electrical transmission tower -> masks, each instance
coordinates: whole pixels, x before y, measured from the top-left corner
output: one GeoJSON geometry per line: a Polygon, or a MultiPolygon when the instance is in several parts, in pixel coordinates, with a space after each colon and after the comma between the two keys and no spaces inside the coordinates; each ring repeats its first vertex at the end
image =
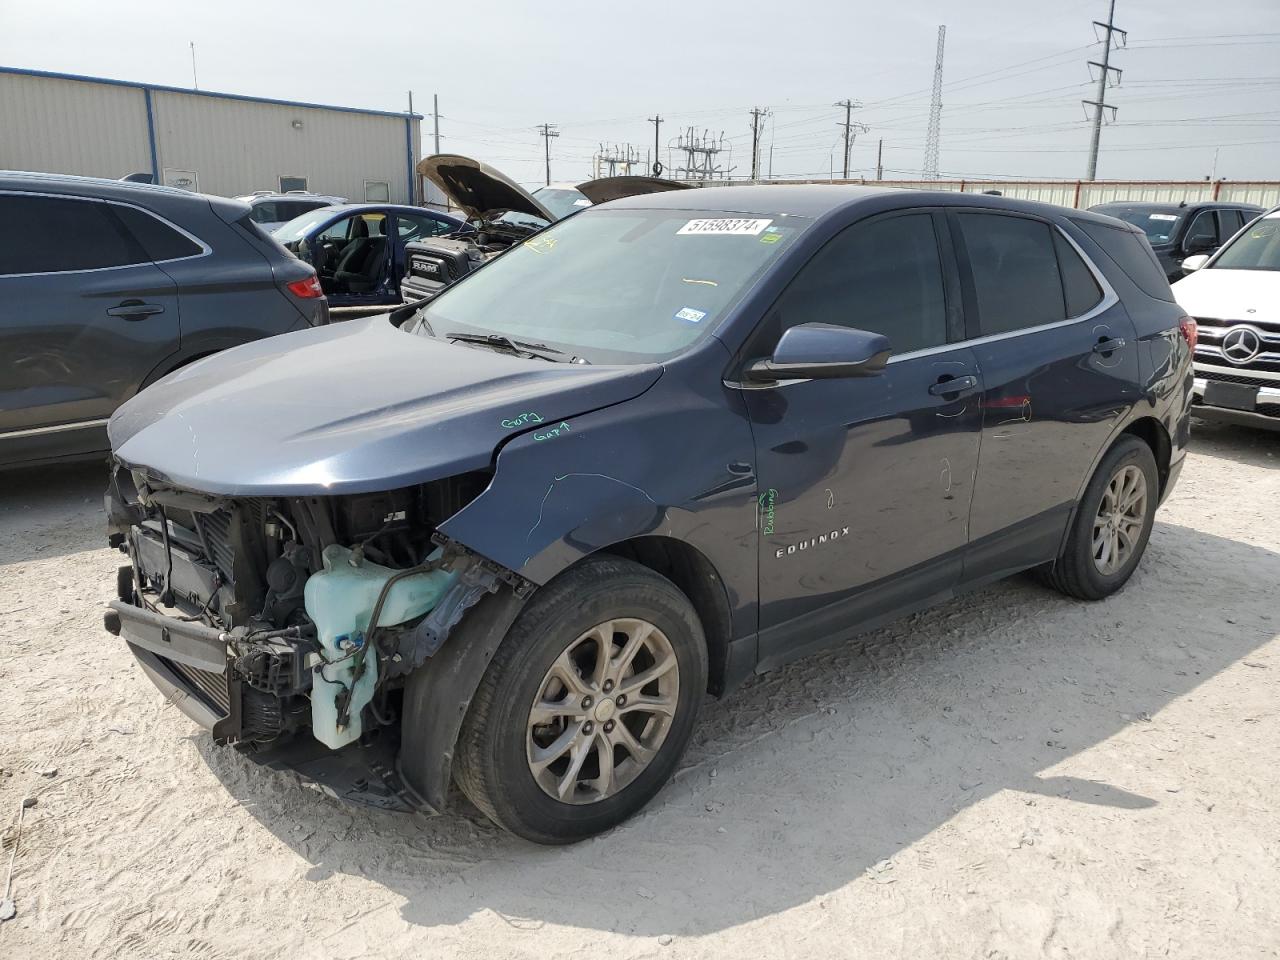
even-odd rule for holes
{"type": "Polygon", "coordinates": [[[1081,101],[1085,106],[1093,108],[1092,127],[1086,178],[1089,182],[1095,180],[1100,138],[1100,131],[1106,111],[1110,111],[1110,119],[1114,121],[1118,107],[1106,104],[1106,93],[1111,74],[1115,75],[1115,86],[1119,85],[1122,71],[1118,68],[1110,66],[1109,59],[1113,44],[1113,34],[1120,34],[1122,46],[1127,40],[1127,32],[1114,26],[1115,0],[1110,0],[1108,19],[1106,23],[1094,21],[1095,28],[1102,28],[1103,34],[1104,51],[1101,62],[1089,61],[1089,66],[1099,68],[1098,85],[1095,99],[1081,101]]]}
{"type": "Polygon", "coordinates": [[[683,165],[676,167],[677,179],[706,181],[713,179],[726,179],[732,168],[725,169],[718,161],[719,154],[726,151],[723,131],[717,139],[708,129],[696,135],[692,126],[680,134],[674,146],[677,151],[685,153],[685,161],[683,165]]]}
{"type": "Polygon", "coordinates": [[[844,128],[843,179],[849,179],[850,173],[850,155],[852,142],[857,132],[865,133],[869,129],[865,124],[851,122],[851,111],[862,106],[861,102],[846,99],[842,101],[836,102],[834,106],[845,108],[845,120],[836,124],[844,128]]]}
{"type": "Polygon", "coordinates": [[[939,147],[942,104],[943,63],[946,28],[944,24],[938,27],[938,34],[932,96],[923,168],[923,177],[928,180],[937,180],[939,176],[939,147]]]}
{"type": "Polygon", "coordinates": [[[639,148],[629,143],[608,145],[601,143],[598,151],[593,158],[594,177],[628,176],[645,171],[645,163],[639,148]]]}
{"type": "Polygon", "coordinates": [[[769,108],[753,107],[750,112],[752,121],[751,179],[754,181],[759,179],[761,121],[770,114],[769,108]]]}
{"type": "Polygon", "coordinates": [[[551,182],[550,161],[550,140],[560,136],[556,124],[544,123],[536,127],[540,134],[544,138],[545,168],[545,183],[549,186],[551,182]]]}

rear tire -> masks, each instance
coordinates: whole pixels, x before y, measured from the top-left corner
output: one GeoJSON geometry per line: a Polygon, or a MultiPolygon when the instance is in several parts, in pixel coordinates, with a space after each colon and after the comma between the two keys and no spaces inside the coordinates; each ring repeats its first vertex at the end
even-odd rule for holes
{"type": "Polygon", "coordinates": [[[584,561],[536,593],[505,636],[473,699],[459,737],[454,768],[456,782],[468,798],[498,825],[525,839],[546,844],[572,843],[616,826],[643,807],[670,778],[688,743],[707,684],[707,652],[702,628],[689,601],[669,580],[630,560],[598,556],[584,561]]]}
{"type": "Polygon", "coordinates": [[[1159,480],[1154,456],[1149,446],[1137,437],[1126,435],[1120,438],[1101,461],[1081,500],[1062,552],[1052,564],[1039,571],[1040,580],[1068,596],[1084,600],[1100,600],[1119,590],[1127,581],[1141,560],[1151,533],[1159,497],[1159,480]]]}

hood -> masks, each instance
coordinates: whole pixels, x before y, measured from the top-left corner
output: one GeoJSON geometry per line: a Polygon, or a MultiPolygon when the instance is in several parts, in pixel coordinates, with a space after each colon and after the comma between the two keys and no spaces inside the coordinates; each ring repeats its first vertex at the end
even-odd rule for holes
{"type": "Polygon", "coordinates": [[[437,154],[420,161],[417,171],[440,189],[454,204],[466,212],[469,218],[491,217],[510,210],[541,218],[550,222],[557,218],[521,187],[496,169],[474,159],[459,155],[437,154]]]}
{"type": "Polygon", "coordinates": [[[1211,267],[1201,269],[1182,278],[1172,285],[1176,300],[1190,316],[1198,318],[1280,323],[1280,271],[1219,269],[1211,267]]]}
{"type": "Polygon", "coordinates": [[[583,193],[594,205],[621,198],[690,188],[690,184],[649,176],[616,176],[597,179],[578,184],[574,188],[583,193]]]}
{"type": "Polygon", "coordinates": [[[165,377],[124,404],[108,423],[112,449],[120,460],[179,486],[216,495],[241,496],[329,495],[393,489],[490,466],[497,446],[510,436],[636,397],[658,380],[662,367],[584,365],[531,360],[402,332],[383,315],[268,338],[206,358],[165,377]]]}

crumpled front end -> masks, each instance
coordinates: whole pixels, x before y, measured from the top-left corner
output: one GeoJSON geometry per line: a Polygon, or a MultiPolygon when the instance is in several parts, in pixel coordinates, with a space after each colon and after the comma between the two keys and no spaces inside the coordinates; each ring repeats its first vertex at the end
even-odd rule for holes
{"type": "Polygon", "coordinates": [[[123,638],[149,677],[186,714],[211,732],[215,741],[275,756],[286,743],[302,741],[313,758],[317,741],[330,751],[356,744],[366,746],[398,721],[403,680],[438,651],[450,629],[480,598],[517,579],[439,534],[435,528],[480,493],[491,479],[483,470],[390,492],[331,497],[219,497],[179,488],[143,470],[117,463],[106,498],[111,541],[129,556],[118,572],[118,595],[106,615],[107,629],[123,638]]]}

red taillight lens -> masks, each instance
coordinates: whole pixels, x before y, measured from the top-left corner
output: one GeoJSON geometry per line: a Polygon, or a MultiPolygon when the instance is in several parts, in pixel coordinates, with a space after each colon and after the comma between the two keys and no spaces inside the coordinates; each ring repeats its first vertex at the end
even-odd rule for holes
{"type": "Polygon", "coordinates": [[[1187,344],[1190,351],[1194,352],[1198,338],[1198,326],[1195,319],[1188,317],[1183,317],[1179,323],[1179,330],[1187,344]]]}
{"type": "Polygon", "coordinates": [[[285,284],[287,290],[294,295],[302,299],[311,299],[323,297],[323,291],[317,276],[313,274],[306,278],[285,284]]]}

